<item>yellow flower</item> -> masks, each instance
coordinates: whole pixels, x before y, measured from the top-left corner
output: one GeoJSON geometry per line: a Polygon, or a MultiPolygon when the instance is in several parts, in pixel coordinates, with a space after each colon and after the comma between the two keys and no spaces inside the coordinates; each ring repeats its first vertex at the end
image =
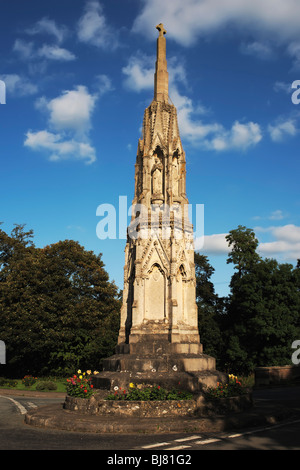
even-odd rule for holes
{"type": "Polygon", "coordinates": [[[91,375],[91,370],[87,370],[86,374],[87,373],[89,375],[91,375]]]}
{"type": "Polygon", "coordinates": [[[130,383],[129,386],[130,388],[134,388],[134,383],[130,383]]]}
{"type": "Polygon", "coordinates": [[[76,372],[79,374],[81,374],[81,370],[80,369],[76,372]]]}
{"type": "Polygon", "coordinates": [[[82,375],[79,375],[79,379],[82,379],[82,375]]]}
{"type": "Polygon", "coordinates": [[[99,373],[96,369],[93,373],[95,375],[99,373]]]}

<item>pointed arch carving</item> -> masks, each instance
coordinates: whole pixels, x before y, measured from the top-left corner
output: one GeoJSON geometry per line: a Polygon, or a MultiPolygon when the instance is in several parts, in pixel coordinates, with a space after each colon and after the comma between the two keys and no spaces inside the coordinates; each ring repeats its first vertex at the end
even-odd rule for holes
{"type": "Polygon", "coordinates": [[[147,244],[143,252],[142,257],[143,261],[142,268],[142,272],[147,275],[147,274],[153,265],[156,263],[159,265],[164,272],[167,277],[169,275],[170,267],[170,263],[169,259],[161,242],[159,239],[151,239],[147,244]]]}

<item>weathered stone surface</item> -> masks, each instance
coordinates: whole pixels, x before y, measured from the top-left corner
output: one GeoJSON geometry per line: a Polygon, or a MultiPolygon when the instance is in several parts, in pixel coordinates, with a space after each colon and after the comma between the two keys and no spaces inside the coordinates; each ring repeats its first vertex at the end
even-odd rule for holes
{"type": "Polygon", "coordinates": [[[220,380],[225,381],[226,377],[216,370],[215,359],[204,354],[198,328],[198,314],[196,302],[196,284],[194,256],[193,228],[188,215],[188,201],[186,193],[186,160],[180,137],[176,109],[169,99],[168,92],[168,76],[166,54],[166,30],[160,23],[157,27],[159,34],[157,41],[157,58],[154,79],[154,99],[146,109],[144,115],[142,136],[139,140],[135,168],[135,183],[132,215],[125,250],[124,284],[118,343],[114,355],[104,360],[101,372],[93,378],[94,387],[111,389],[115,385],[127,387],[129,382],[133,380],[140,383],[147,379],[165,386],[179,382],[189,390],[201,390],[203,385],[214,386],[220,380]]]}
{"type": "Polygon", "coordinates": [[[106,400],[102,398],[94,397],[89,399],[69,397],[67,395],[64,405],[64,409],[84,414],[107,416],[132,417],[151,418],[155,417],[168,418],[173,416],[184,417],[209,416],[221,414],[229,412],[238,412],[253,407],[252,394],[246,394],[241,396],[218,399],[219,400],[206,401],[202,396],[189,400],[139,401],[122,401],[106,400]]]}

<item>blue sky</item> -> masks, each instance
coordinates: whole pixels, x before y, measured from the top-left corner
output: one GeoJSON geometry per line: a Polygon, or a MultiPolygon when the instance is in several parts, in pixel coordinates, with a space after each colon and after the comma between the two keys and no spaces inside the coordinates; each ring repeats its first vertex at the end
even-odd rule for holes
{"type": "MultiPolygon", "coordinates": [[[[109,276],[122,289],[125,239],[99,240],[95,231],[100,218],[95,214],[100,204],[113,204],[118,212],[119,196],[126,196],[129,208],[133,197],[136,150],[145,109],[153,98],[153,80],[157,35],[156,24],[163,22],[167,31],[167,54],[171,99],[177,108],[181,137],[187,158],[187,195],[191,205],[204,204],[204,245],[200,252],[206,254],[215,270],[214,280],[216,292],[227,295],[233,268],[226,263],[228,251],[224,236],[240,224],[255,229],[261,256],[295,264],[300,255],[299,183],[300,107],[292,102],[292,83],[300,78],[300,3],[296,0],[166,0],[105,0],[101,1],[63,0],[51,2],[12,0],[1,4],[0,79],[6,83],[6,105],[0,105],[1,204],[0,219],[8,233],[16,222],[34,230],[36,246],[42,246],[66,239],[78,240],[86,249],[102,254],[109,276]]],[[[196,248],[202,246],[196,239],[196,248]]]]}

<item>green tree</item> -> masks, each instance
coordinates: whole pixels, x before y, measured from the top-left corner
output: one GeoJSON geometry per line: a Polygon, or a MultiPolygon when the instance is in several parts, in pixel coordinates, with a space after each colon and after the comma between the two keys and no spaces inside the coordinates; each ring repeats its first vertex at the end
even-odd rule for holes
{"type": "Polygon", "coordinates": [[[29,372],[33,374],[68,373],[79,367],[98,370],[101,358],[111,354],[117,339],[120,303],[116,286],[110,281],[100,256],[86,250],[76,242],[69,240],[59,242],[41,249],[34,247],[22,233],[14,232],[10,238],[0,233],[5,241],[6,254],[0,273],[0,323],[1,339],[5,341],[7,349],[7,367],[11,374],[24,374],[29,372]]]}
{"type": "Polygon", "coordinates": [[[218,297],[215,291],[211,278],[215,270],[210,264],[207,257],[195,252],[196,295],[196,299],[198,310],[198,320],[200,339],[205,353],[214,357],[219,360],[221,354],[222,344],[221,326],[222,322],[222,317],[224,306],[224,299],[218,297]]]}
{"type": "Polygon", "coordinates": [[[258,366],[285,365],[291,363],[291,345],[294,339],[300,334],[299,325],[300,300],[299,281],[299,269],[294,267],[290,264],[280,264],[274,259],[262,259],[256,254],[257,241],[253,232],[245,227],[239,227],[237,231],[230,232],[232,236],[233,252],[229,254],[228,261],[234,263],[237,271],[232,277],[227,319],[225,360],[228,368],[239,373],[248,373],[258,366]]]}
{"type": "Polygon", "coordinates": [[[226,237],[229,247],[233,246],[232,249],[228,256],[227,263],[233,263],[238,272],[239,278],[248,271],[261,259],[256,250],[258,246],[258,241],[253,230],[240,225],[239,225],[237,229],[231,230],[226,237]]]}

